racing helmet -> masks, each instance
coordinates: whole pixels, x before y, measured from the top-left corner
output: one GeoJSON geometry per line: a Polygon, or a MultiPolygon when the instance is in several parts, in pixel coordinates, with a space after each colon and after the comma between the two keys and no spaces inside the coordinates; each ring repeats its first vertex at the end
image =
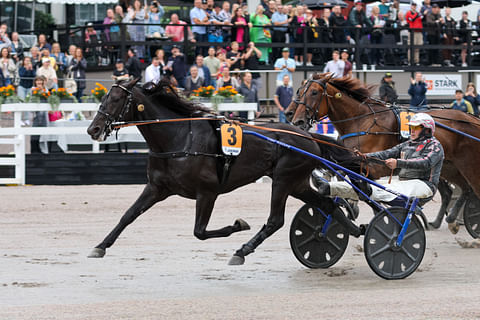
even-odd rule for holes
{"type": "Polygon", "coordinates": [[[431,116],[425,113],[417,113],[412,117],[408,123],[409,126],[421,126],[425,128],[430,129],[433,136],[435,129],[435,122],[431,116]]]}

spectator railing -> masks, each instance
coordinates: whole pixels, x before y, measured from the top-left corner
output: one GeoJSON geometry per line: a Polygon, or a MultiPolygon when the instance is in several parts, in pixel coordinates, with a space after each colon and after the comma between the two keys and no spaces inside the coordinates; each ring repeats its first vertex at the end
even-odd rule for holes
{"type": "MultiPolygon", "coordinates": [[[[362,40],[362,35],[364,40],[368,38],[369,33],[363,28],[348,27],[342,28],[328,27],[314,27],[320,38],[312,40],[308,35],[313,29],[307,26],[289,27],[289,30],[303,29],[303,42],[294,42],[292,38],[289,43],[279,42],[256,43],[256,47],[281,48],[285,47],[301,49],[304,61],[307,61],[307,51],[311,49],[322,50],[345,49],[354,54],[354,61],[358,67],[364,64],[359,53],[365,50],[379,49],[385,51],[397,50],[405,54],[409,53],[402,66],[413,66],[414,49],[418,49],[422,51],[435,50],[452,50],[456,51],[467,50],[467,62],[470,67],[473,61],[472,52],[480,52],[480,44],[473,43],[475,33],[478,37],[477,28],[460,30],[468,36],[466,45],[461,44],[447,45],[443,44],[433,45],[429,44],[415,45],[413,39],[413,35],[416,30],[411,29],[407,26],[395,28],[391,27],[382,28],[383,34],[390,34],[394,36],[395,42],[373,44],[362,40]],[[318,39],[324,39],[325,33],[330,33],[340,29],[357,41],[353,42],[334,43],[330,41],[321,41],[318,39]],[[410,40],[408,44],[400,41],[399,36],[401,30],[408,30],[410,40]]],[[[160,24],[164,29],[167,25],[184,27],[184,40],[176,43],[167,38],[150,38],[146,37],[144,41],[134,41],[128,38],[128,26],[136,26],[140,25],[146,27],[151,24],[118,24],[120,31],[116,40],[107,41],[106,37],[102,35],[104,30],[113,26],[100,24],[92,25],[99,34],[98,41],[85,42],[85,34],[87,26],[80,27],[55,29],[60,34],[66,35],[65,40],[61,42],[65,51],[68,45],[73,44],[80,46],[89,53],[100,55],[110,55],[122,58],[126,58],[126,50],[131,46],[140,46],[164,48],[168,48],[175,44],[183,49],[181,50],[191,56],[196,46],[205,47],[214,46],[229,47],[232,42],[192,42],[189,36],[189,29],[194,25],[190,24],[160,24]]],[[[264,28],[273,31],[275,27],[271,26],[253,26],[253,28],[264,28]]],[[[324,63],[331,59],[330,55],[323,57],[324,63]]],[[[245,25],[245,33],[249,33],[249,27],[245,25]]],[[[235,26],[225,26],[222,28],[239,28],[235,26]]],[[[151,54],[148,51],[146,58],[147,62],[151,54]]],[[[110,60],[109,66],[115,62],[110,60]]],[[[421,29],[424,34],[426,29],[421,29]]],[[[480,66],[480,60],[477,65],[480,66]]],[[[456,29],[457,33],[460,29],[456,29]]]]}

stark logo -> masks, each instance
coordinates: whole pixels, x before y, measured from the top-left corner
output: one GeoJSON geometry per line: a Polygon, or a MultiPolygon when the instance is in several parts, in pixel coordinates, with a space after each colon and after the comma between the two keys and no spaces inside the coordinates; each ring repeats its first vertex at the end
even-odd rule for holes
{"type": "Polygon", "coordinates": [[[427,85],[427,90],[432,90],[433,88],[433,80],[425,80],[425,81],[427,85]]]}

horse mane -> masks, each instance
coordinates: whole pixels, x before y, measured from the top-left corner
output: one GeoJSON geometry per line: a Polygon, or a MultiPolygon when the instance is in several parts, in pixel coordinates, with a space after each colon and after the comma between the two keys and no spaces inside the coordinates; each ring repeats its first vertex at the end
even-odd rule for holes
{"type": "MultiPolygon", "coordinates": [[[[332,78],[328,80],[328,83],[341,90],[346,92],[352,97],[357,100],[361,102],[365,101],[370,98],[375,87],[375,85],[366,85],[358,79],[350,77],[344,77],[340,78],[332,78]]],[[[329,75],[328,73],[318,74],[318,73],[313,75],[313,80],[322,80],[328,77],[329,75]]]]}
{"type": "Polygon", "coordinates": [[[326,159],[340,164],[345,167],[354,171],[358,171],[360,164],[360,160],[358,156],[354,154],[351,150],[345,148],[344,144],[336,139],[328,136],[315,133],[309,133],[316,139],[325,141],[327,144],[318,143],[320,147],[321,151],[321,156],[326,159]]]}
{"type": "Polygon", "coordinates": [[[144,94],[156,105],[160,105],[182,116],[190,117],[194,115],[202,115],[205,113],[209,112],[209,109],[193,101],[188,100],[178,94],[175,88],[168,79],[163,78],[156,84],[151,82],[145,83],[142,87],[144,94]]]}

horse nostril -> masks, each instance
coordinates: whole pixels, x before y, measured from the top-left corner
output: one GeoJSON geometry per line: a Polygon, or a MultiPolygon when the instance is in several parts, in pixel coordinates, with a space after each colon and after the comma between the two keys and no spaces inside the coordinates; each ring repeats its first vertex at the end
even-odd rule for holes
{"type": "Polygon", "coordinates": [[[100,127],[98,126],[94,126],[96,127],[89,127],[87,131],[88,134],[92,136],[96,135],[100,130],[100,127]]]}
{"type": "Polygon", "coordinates": [[[290,121],[293,115],[293,112],[291,111],[289,111],[285,113],[286,118],[290,121]]]}
{"type": "Polygon", "coordinates": [[[298,120],[293,124],[296,126],[300,127],[304,127],[305,123],[305,121],[303,120],[298,120]]]}

